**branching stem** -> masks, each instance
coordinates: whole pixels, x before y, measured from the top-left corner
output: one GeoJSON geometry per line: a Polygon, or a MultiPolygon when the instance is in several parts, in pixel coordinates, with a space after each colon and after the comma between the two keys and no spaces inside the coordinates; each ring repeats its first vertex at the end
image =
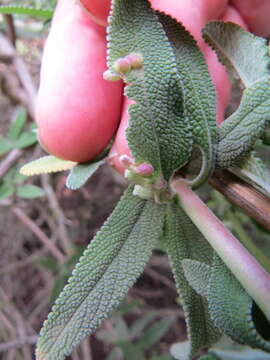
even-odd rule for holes
{"type": "Polygon", "coordinates": [[[171,187],[178,197],[181,205],[184,210],[220,257],[235,276],[247,292],[254,300],[264,313],[268,320],[270,320],[270,275],[232,234],[192,190],[181,180],[174,180],[171,187]]]}

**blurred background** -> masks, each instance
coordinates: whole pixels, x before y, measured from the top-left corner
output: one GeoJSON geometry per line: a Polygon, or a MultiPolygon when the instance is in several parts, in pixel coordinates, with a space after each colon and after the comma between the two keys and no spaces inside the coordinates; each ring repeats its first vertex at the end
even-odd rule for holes
{"type": "MultiPolygon", "coordinates": [[[[66,188],[65,184],[67,173],[62,173],[25,178],[18,171],[22,165],[45,154],[37,143],[33,115],[33,100],[38,86],[40,65],[43,47],[50,25],[49,20],[23,15],[1,15],[0,20],[0,360],[34,360],[34,346],[40,329],[55,299],[58,295],[83,251],[114,207],[126,186],[125,180],[107,166],[103,166],[80,191],[72,191],[66,188]]],[[[173,358],[168,354],[171,344],[186,340],[186,330],[184,316],[176,290],[167,257],[161,249],[156,249],[144,273],[130,291],[124,302],[101,327],[96,334],[87,339],[71,356],[71,360],[135,359],[168,360],[173,358]]],[[[201,190],[201,194],[208,204],[244,244],[255,244],[264,250],[266,256],[270,254],[270,234],[230,204],[218,193],[207,186],[201,190]]],[[[56,1],[50,0],[16,1],[1,1],[0,5],[15,4],[53,9],[56,1]]]]}

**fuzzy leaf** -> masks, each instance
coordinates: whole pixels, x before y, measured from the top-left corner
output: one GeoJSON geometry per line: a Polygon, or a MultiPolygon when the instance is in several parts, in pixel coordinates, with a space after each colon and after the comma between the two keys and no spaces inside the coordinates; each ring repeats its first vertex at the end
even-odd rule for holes
{"type": "Polygon", "coordinates": [[[13,144],[9,141],[11,140],[7,139],[0,135],[0,156],[4,155],[5,154],[10,151],[13,148],[13,144]]]}
{"type": "Polygon", "coordinates": [[[200,295],[205,297],[206,295],[207,297],[207,288],[211,273],[211,266],[208,265],[204,263],[195,260],[187,259],[182,260],[182,264],[185,276],[188,281],[189,285],[200,295]]]}
{"type": "Polygon", "coordinates": [[[159,19],[162,24],[167,35],[174,50],[184,103],[184,116],[192,126],[193,140],[193,145],[197,145],[203,154],[203,158],[201,166],[201,170],[197,176],[192,182],[195,187],[204,182],[211,174],[215,164],[214,144],[217,142],[216,123],[216,99],[214,86],[211,80],[205,60],[203,55],[192,36],[180,23],[168,16],[158,12],[159,19]]]}
{"type": "MultiPolygon", "coordinates": [[[[210,280],[208,286],[208,294],[207,298],[211,317],[217,327],[239,343],[244,344],[270,352],[270,342],[265,340],[259,333],[253,320],[254,316],[260,314],[253,301],[233,275],[216,254],[214,258],[210,280]]],[[[264,320],[265,332],[269,334],[270,325],[264,320]]]]}
{"type": "Polygon", "coordinates": [[[270,122],[270,77],[267,77],[259,81],[258,81],[245,90],[239,108],[220,126],[219,141],[217,148],[217,162],[218,166],[225,168],[236,165],[245,158],[252,149],[256,140],[263,135],[265,128],[270,122]]]}
{"type": "Polygon", "coordinates": [[[11,196],[12,196],[15,191],[14,187],[8,184],[7,184],[3,183],[5,184],[0,185],[0,200],[3,200],[11,196]]]}
{"type": "Polygon", "coordinates": [[[212,250],[201,234],[191,221],[177,204],[172,203],[167,206],[167,209],[163,240],[170,259],[177,288],[179,292],[186,318],[189,339],[191,344],[190,357],[194,356],[201,348],[216,342],[220,335],[218,331],[213,324],[208,313],[206,301],[192,289],[185,277],[182,265],[182,261],[187,258],[205,263],[210,265],[212,260],[212,250]]]}
{"type": "Polygon", "coordinates": [[[16,140],[20,134],[26,122],[26,118],[27,114],[25,108],[20,108],[15,119],[12,123],[9,130],[9,138],[12,140],[16,140]]]}
{"type": "Polygon", "coordinates": [[[37,136],[35,132],[31,131],[24,131],[15,142],[14,145],[18,148],[20,149],[28,147],[35,144],[37,141],[37,136]]]}
{"type": "Polygon", "coordinates": [[[254,151],[252,151],[249,156],[244,162],[241,167],[237,168],[231,168],[230,171],[237,175],[244,180],[249,183],[270,198],[270,172],[268,168],[261,158],[258,157],[254,151]]]}
{"type": "Polygon", "coordinates": [[[10,14],[27,15],[29,16],[43,18],[48,19],[52,18],[53,14],[53,10],[49,9],[43,9],[31,7],[15,5],[5,6],[7,5],[3,5],[1,6],[0,7],[0,14],[10,14]]]}
{"type": "Polygon", "coordinates": [[[76,190],[82,187],[89,179],[98,169],[101,166],[105,163],[104,159],[101,160],[93,163],[79,164],[72,169],[67,179],[66,184],[67,187],[73,190],[76,190]]]}
{"type": "Polygon", "coordinates": [[[130,120],[127,132],[128,143],[137,162],[147,162],[153,165],[157,174],[163,173],[165,179],[169,179],[175,170],[184,165],[187,161],[191,152],[192,142],[191,128],[188,119],[184,117],[181,90],[178,76],[175,55],[166,35],[155,13],[147,0],[113,0],[113,12],[110,18],[109,33],[109,67],[113,72],[115,61],[131,53],[140,54],[143,59],[143,66],[139,69],[131,70],[124,75],[124,80],[128,85],[125,90],[125,94],[136,103],[129,107],[130,120]]]}
{"type": "Polygon", "coordinates": [[[267,43],[266,39],[254,35],[244,30],[239,26],[231,22],[225,23],[221,21],[214,21],[207,24],[203,30],[203,36],[207,43],[216,51],[219,58],[226,66],[229,72],[230,73],[238,78],[240,78],[245,87],[249,87],[255,82],[263,78],[269,74],[270,56],[269,58],[267,43]]]}
{"type": "Polygon", "coordinates": [[[63,160],[50,155],[41,158],[37,160],[31,162],[25,165],[20,169],[20,173],[23,175],[30,176],[48,173],[50,173],[68,170],[72,169],[73,167],[77,165],[77,163],[75,162],[63,160]]]}
{"type": "Polygon", "coordinates": [[[17,191],[16,193],[18,197],[25,199],[32,199],[41,197],[45,195],[43,189],[37,186],[29,184],[25,184],[27,185],[20,186],[17,191]]]}
{"type": "Polygon", "coordinates": [[[37,360],[61,360],[71,353],[72,349],[76,346],[88,335],[94,332],[99,325],[120,302],[142,272],[144,267],[157,243],[162,231],[164,214],[164,207],[155,204],[152,200],[146,201],[132,195],[133,188],[131,186],[125,193],[111,216],[103,226],[89,246],[82,257],[67,285],[56,302],[41,332],[41,336],[38,342],[37,351],[37,360]]]}

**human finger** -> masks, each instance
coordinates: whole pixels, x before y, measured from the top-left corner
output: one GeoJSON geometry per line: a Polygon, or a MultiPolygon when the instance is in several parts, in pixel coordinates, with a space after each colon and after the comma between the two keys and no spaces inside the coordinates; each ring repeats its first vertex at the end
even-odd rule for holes
{"type": "Polygon", "coordinates": [[[40,85],[36,103],[36,119],[38,126],[40,139],[45,148],[55,156],[68,160],[82,162],[90,160],[102,151],[107,146],[117,127],[122,103],[122,83],[110,83],[104,80],[102,75],[106,68],[106,55],[105,30],[93,22],[82,8],[74,1],[60,0],[58,2],[49,37],[45,46],[42,62],[40,85]]]}
{"type": "Polygon", "coordinates": [[[270,35],[270,0],[230,0],[231,3],[238,11],[247,25],[250,31],[260,36],[269,37],[270,35]]]}

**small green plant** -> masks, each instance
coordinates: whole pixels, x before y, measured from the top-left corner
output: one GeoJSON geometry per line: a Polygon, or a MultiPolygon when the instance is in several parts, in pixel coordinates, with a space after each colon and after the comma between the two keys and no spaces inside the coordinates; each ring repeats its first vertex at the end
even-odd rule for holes
{"type": "MultiPolygon", "coordinates": [[[[120,158],[126,170],[125,174],[130,184],[112,214],[86,249],[65,287],[56,301],[44,325],[38,342],[36,354],[38,360],[63,360],[87,336],[96,331],[100,324],[119,304],[142,272],[154,249],[161,243],[169,256],[176,284],[186,317],[189,341],[186,347],[186,358],[192,358],[204,347],[211,347],[225,334],[238,343],[269,352],[270,286],[269,264],[262,266],[256,259],[257,253],[251,254],[214,215],[195,193],[212,175],[215,169],[227,169],[242,176],[269,197],[269,181],[267,168],[254,152],[256,142],[260,139],[265,140],[270,123],[270,60],[266,41],[243,30],[235,24],[218,21],[210,22],[203,30],[204,40],[212,46],[232,77],[237,77],[244,89],[240,107],[218,128],[216,124],[215,103],[215,91],[203,56],[189,32],[179,22],[164,14],[153,10],[147,0],[114,0],[108,31],[108,70],[113,79],[122,78],[126,84],[125,94],[133,103],[129,108],[129,124],[126,137],[134,159],[120,158]],[[132,67],[126,60],[135,55],[140,57],[140,66],[132,67]]],[[[27,165],[21,171],[27,175],[72,168],[67,183],[70,188],[79,188],[105,160],[81,164],[48,156],[27,165]]],[[[124,352],[126,347],[123,339],[110,339],[124,352]]],[[[135,345],[139,355],[144,346],[142,338],[135,345]]],[[[70,135],[63,126],[57,130],[65,136],[70,135]]],[[[212,353],[203,358],[210,359],[219,356],[212,353]]],[[[131,329],[126,329],[126,337],[130,336],[131,329]]],[[[106,71],[105,79],[112,79],[106,71]]]]}
{"type": "Polygon", "coordinates": [[[35,124],[32,124],[26,128],[26,111],[24,108],[20,108],[11,124],[8,132],[6,136],[0,135],[0,156],[5,154],[14,149],[23,149],[29,147],[37,142],[36,129],[35,124]]]}
{"type": "MultiPolygon", "coordinates": [[[[36,126],[33,124],[27,127],[26,124],[26,111],[24,108],[20,108],[17,112],[15,117],[9,128],[8,132],[6,136],[0,136],[0,156],[8,153],[12,150],[19,149],[24,149],[37,143],[36,126]]],[[[26,183],[27,177],[19,173],[19,167],[16,163],[0,181],[0,200],[4,200],[14,195],[15,195],[23,199],[31,199],[44,196],[43,190],[38,186],[26,183]]]]}

